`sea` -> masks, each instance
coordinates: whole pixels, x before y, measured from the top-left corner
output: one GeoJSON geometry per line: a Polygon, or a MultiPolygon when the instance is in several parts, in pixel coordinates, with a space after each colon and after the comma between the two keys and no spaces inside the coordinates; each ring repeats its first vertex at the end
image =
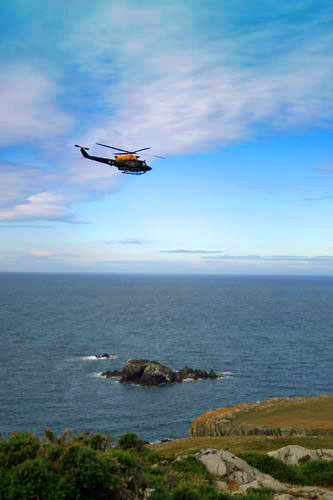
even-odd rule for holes
{"type": "Polygon", "coordinates": [[[58,433],[66,428],[75,431],[101,431],[109,433],[115,438],[126,432],[135,432],[143,439],[150,441],[188,437],[192,419],[209,410],[275,397],[332,393],[333,379],[333,277],[282,276],[158,275],[0,273],[0,431],[2,435],[19,431],[30,431],[40,435],[46,427],[58,433]],[[185,366],[215,371],[223,377],[215,380],[201,380],[157,387],[146,387],[120,384],[117,378],[106,379],[100,375],[105,370],[121,369],[129,358],[143,358],[158,361],[176,370],[185,366]],[[96,359],[95,354],[110,353],[111,359],[96,359]]]}

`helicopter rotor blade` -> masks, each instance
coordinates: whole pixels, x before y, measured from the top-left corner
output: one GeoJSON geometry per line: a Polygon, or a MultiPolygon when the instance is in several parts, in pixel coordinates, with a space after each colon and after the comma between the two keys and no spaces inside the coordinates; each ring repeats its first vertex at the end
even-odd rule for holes
{"type": "Polygon", "coordinates": [[[146,150],[151,149],[151,147],[146,147],[148,148],[144,148],[137,150],[129,152],[133,154],[134,154],[138,152],[146,150]]]}
{"type": "Polygon", "coordinates": [[[146,150],[151,149],[150,147],[139,149],[140,150],[130,151],[118,148],[104,144],[100,143],[95,143],[98,145],[112,149],[114,149],[114,150],[130,154],[134,154],[139,152],[142,151],[146,150]]]}
{"type": "Polygon", "coordinates": [[[132,153],[132,152],[118,148],[114,147],[104,144],[100,143],[95,143],[98,145],[112,149],[126,153],[132,153]]]}
{"type": "Polygon", "coordinates": [[[141,156],[145,156],[145,157],[147,156],[153,158],[164,159],[168,159],[165,157],[157,155],[153,155],[145,153],[141,156]]]}

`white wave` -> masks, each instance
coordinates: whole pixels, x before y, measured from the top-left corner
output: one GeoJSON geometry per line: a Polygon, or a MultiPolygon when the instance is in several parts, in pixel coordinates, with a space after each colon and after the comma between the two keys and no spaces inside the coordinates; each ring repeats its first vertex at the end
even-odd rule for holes
{"type": "Polygon", "coordinates": [[[234,375],[234,373],[230,371],[225,371],[220,373],[223,375],[234,375]]]}
{"type": "Polygon", "coordinates": [[[104,372],[99,372],[91,374],[91,377],[98,378],[106,378],[101,374],[104,372]]]}
{"type": "Polygon", "coordinates": [[[98,357],[97,359],[96,355],[91,355],[89,356],[81,356],[80,359],[83,360],[102,360],[113,359],[117,359],[117,356],[113,355],[110,355],[109,358],[103,357],[98,357]]]}

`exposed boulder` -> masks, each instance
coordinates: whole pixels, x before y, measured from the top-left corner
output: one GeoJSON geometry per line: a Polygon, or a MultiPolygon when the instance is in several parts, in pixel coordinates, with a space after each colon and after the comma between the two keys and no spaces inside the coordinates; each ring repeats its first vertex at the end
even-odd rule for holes
{"type": "Polygon", "coordinates": [[[105,354],[95,354],[95,357],[98,359],[110,359],[111,357],[111,355],[107,353],[103,353],[105,354]]]}
{"type": "Polygon", "coordinates": [[[268,456],[269,455],[278,459],[288,464],[298,464],[303,463],[309,460],[333,460],[333,449],[323,449],[311,450],[298,445],[289,445],[274,451],[268,452],[268,456]]]}
{"type": "Polygon", "coordinates": [[[206,467],[208,472],[218,477],[218,481],[221,481],[239,492],[244,492],[249,488],[270,488],[277,492],[284,492],[288,490],[287,486],[268,475],[261,472],[244,461],[226,450],[207,449],[201,450],[196,454],[196,458],[202,462],[206,467]]]}
{"type": "Polygon", "coordinates": [[[144,359],[139,359],[133,358],[128,360],[122,370],[107,371],[102,373],[102,375],[108,378],[113,377],[120,377],[120,383],[127,384],[138,384],[148,386],[162,385],[176,382],[180,383],[187,379],[198,380],[196,379],[210,378],[215,379],[219,377],[215,372],[211,371],[193,369],[188,367],[186,367],[178,371],[173,371],[168,367],[156,361],[152,361],[144,359]]]}
{"type": "MultiPolygon", "coordinates": [[[[201,450],[194,456],[205,465],[209,473],[216,477],[215,485],[217,488],[239,493],[244,493],[250,488],[269,488],[275,492],[272,499],[277,500],[307,499],[312,500],[333,500],[333,492],[328,489],[315,486],[294,486],[282,483],[276,480],[269,475],[261,472],[248,464],[245,461],[225,450],[209,449],[201,450]]],[[[279,450],[280,456],[276,455],[279,459],[284,453],[286,447],[279,450]]],[[[333,451],[331,450],[316,450],[322,459],[322,452],[333,451]]],[[[305,450],[315,452],[314,450],[305,450]]]]}
{"type": "MultiPolygon", "coordinates": [[[[304,486],[300,487],[294,487],[289,489],[288,492],[292,496],[293,500],[297,499],[322,500],[333,500],[333,492],[327,489],[315,486],[304,486]]],[[[274,500],[281,498],[274,495],[274,500]]]]}

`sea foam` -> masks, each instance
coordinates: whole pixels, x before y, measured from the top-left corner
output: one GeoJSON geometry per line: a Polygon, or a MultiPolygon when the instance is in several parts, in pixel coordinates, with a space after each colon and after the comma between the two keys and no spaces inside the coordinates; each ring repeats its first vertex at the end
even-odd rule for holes
{"type": "Polygon", "coordinates": [[[97,359],[96,355],[90,355],[88,356],[82,356],[78,359],[85,360],[104,360],[113,359],[117,359],[117,356],[113,355],[110,355],[108,358],[104,357],[98,357],[97,359]]]}

